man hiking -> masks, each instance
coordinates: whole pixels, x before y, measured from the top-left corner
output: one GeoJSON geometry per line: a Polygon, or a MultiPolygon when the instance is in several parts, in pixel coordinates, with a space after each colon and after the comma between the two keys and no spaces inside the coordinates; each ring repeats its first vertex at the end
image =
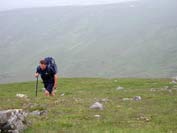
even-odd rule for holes
{"type": "Polygon", "coordinates": [[[55,96],[54,90],[57,88],[58,77],[57,74],[57,67],[55,63],[55,60],[51,57],[47,57],[47,58],[40,60],[39,66],[37,68],[35,75],[35,76],[37,79],[40,74],[42,80],[43,80],[45,91],[45,95],[48,96],[55,96]]]}

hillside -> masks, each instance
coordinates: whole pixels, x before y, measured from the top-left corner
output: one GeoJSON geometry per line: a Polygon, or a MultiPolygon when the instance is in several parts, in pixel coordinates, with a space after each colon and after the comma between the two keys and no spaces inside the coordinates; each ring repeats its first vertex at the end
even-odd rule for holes
{"type": "Polygon", "coordinates": [[[59,66],[59,70],[60,76],[71,77],[154,77],[169,77],[176,76],[177,72],[177,17],[177,1],[173,0],[168,1],[162,0],[157,1],[149,0],[139,0],[141,1],[117,4],[90,6],[74,6],[60,7],[23,9],[10,11],[0,12],[0,82],[18,81],[25,80],[31,80],[39,59],[46,56],[54,56],[59,66]]]}
{"type": "Polygon", "coordinates": [[[27,120],[31,123],[25,133],[56,133],[60,132],[83,133],[120,133],[118,132],[127,133],[165,133],[170,132],[175,133],[177,130],[177,110],[176,106],[177,100],[177,85],[169,84],[170,80],[164,79],[162,80],[158,79],[154,80],[150,79],[106,79],[71,78],[67,79],[60,79],[56,97],[44,97],[42,90],[42,85],[40,84],[38,96],[36,99],[35,95],[34,82],[17,83],[0,85],[0,89],[1,93],[0,98],[0,110],[11,109],[15,109],[17,108],[32,112],[38,110],[48,112],[40,116],[29,116],[27,120]],[[97,101],[102,102],[104,109],[102,110],[93,110],[88,107],[97,101]],[[25,94],[29,98],[19,98],[15,96],[19,93],[25,94]],[[142,99],[138,102],[130,99],[136,96],[141,96],[142,99]],[[119,85],[125,89],[119,90],[115,90],[119,85]]]}

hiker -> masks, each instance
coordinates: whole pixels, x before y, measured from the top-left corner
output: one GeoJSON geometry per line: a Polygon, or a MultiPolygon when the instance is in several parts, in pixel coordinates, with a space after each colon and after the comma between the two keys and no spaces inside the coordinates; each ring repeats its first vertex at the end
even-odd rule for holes
{"type": "Polygon", "coordinates": [[[39,66],[37,68],[35,75],[35,76],[37,79],[40,74],[42,80],[43,80],[45,91],[45,95],[48,96],[55,96],[55,92],[54,92],[57,87],[58,76],[57,75],[57,67],[55,63],[55,60],[51,57],[47,57],[47,58],[40,60],[39,66]]]}

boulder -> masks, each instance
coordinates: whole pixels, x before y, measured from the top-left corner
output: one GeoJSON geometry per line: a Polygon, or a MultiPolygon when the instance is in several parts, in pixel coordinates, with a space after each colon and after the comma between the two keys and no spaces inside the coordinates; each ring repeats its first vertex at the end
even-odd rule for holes
{"type": "Polygon", "coordinates": [[[21,109],[11,109],[13,110],[8,110],[0,111],[0,130],[1,132],[12,133],[19,133],[23,131],[23,130],[27,128],[27,120],[26,122],[27,113],[26,113],[21,109]]]}

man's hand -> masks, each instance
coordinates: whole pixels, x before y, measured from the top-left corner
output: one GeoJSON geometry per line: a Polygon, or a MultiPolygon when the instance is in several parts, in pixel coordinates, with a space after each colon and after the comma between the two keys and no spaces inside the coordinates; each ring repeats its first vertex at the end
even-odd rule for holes
{"type": "Polygon", "coordinates": [[[54,87],[53,87],[55,91],[57,89],[57,85],[54,84],[54,87]]]}
{"type": "Polygon", "coordinates": [[[39,73],[35,73],[35,74],[36,79],[39,75],[39,73]]]}

